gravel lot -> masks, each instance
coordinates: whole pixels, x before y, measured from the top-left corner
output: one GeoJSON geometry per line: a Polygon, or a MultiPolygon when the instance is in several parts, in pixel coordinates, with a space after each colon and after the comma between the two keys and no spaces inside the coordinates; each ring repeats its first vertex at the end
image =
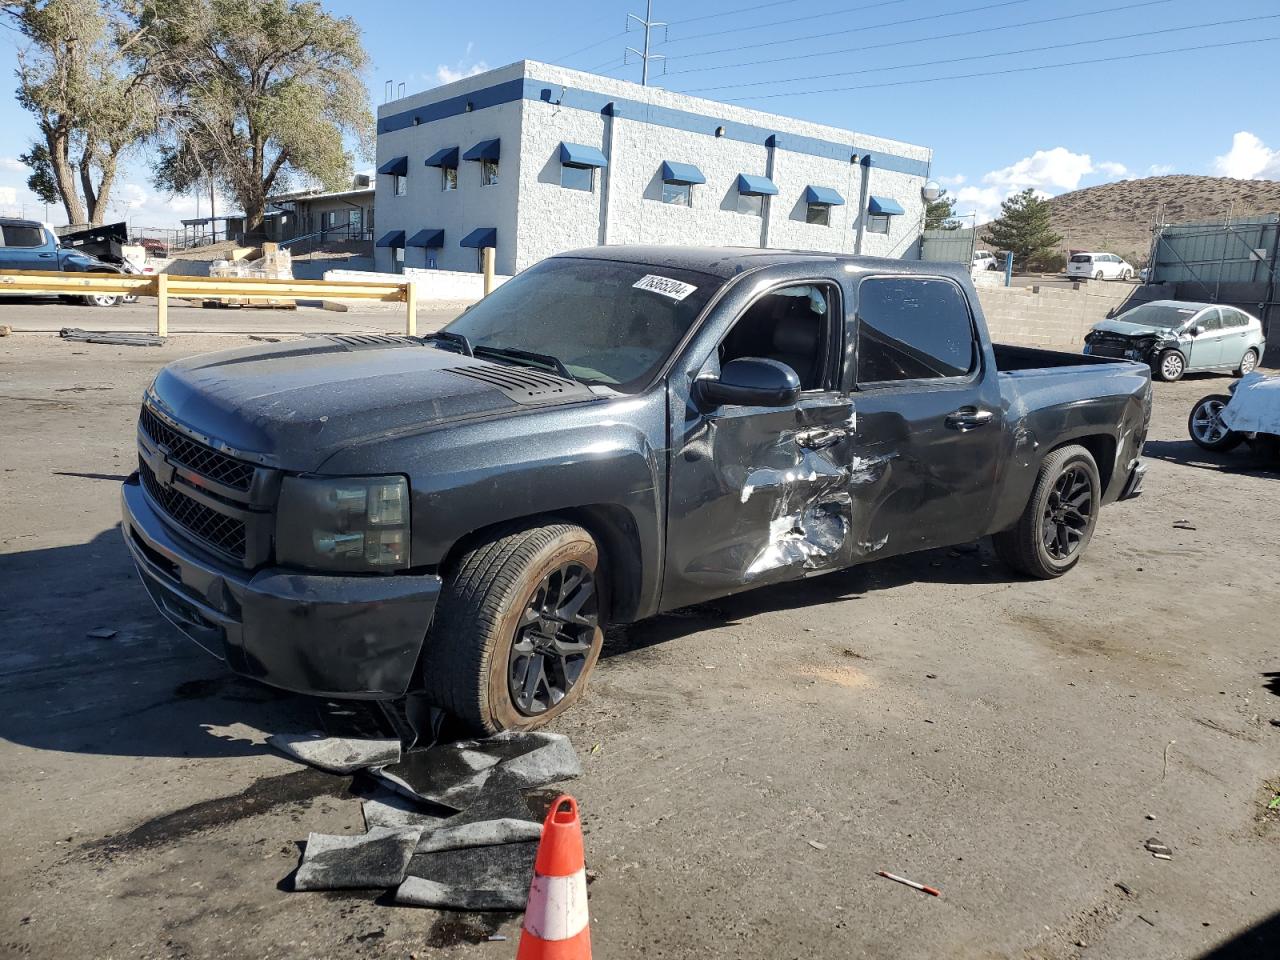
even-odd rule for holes
{"type": "MultiPolygon", "coordinates": [[[[1238,453],[1209,458],[1185,439],[1191,402],[1228,384],[1218,377],[1158,386],[1146,495],[1107,510],[1083,566],[1056,583],[1013,580],[987,549],[927,553],[733,598],[611,632],[589,696],[556,728],[573,737],[588,772],[573,788],[584,810],[597,957],[1113,958],[1127,960],[1280,956],[1280,816],[1265,807],[1280,786],[1280,501],[1277,475],[1238,453]],[[876,877],[883,868],[942,889],[938,900],[876,877]],[[1152,836],[1173,847],[1172,861],[1155,860],[1142,846],[1152,836]]],[[[513,957],[519,918],[455,915],[381,905],[369,894],[302,894],[281,890],[308,832],[361,832],[360,806],[345,780],[299,768],[264,748],[265,732],[312,727],[312,705],[232,678],[155,614],[118,541],[118,483],[132,468],[137,400],[156,368],[172,358],[247,341],[229,337],[178,336],[162,349],[94,346],[23,333],[0,341],[0,831],[0,955],[50,958],[513,957]],[[472,944],[495,930],[510,941],[472,944]]]]}

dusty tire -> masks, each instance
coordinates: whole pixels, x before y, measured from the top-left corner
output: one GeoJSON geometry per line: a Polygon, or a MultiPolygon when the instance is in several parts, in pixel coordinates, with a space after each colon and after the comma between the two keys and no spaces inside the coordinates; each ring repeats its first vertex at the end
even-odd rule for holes
{"type": "Polygon", "coordinates": [[[1097,271],[1093,278],[1098,281],[1102,281],[1105,279],[1103,271],[1097,271]]]}
{"type": "Polygon", "coordinates": [[[1238,378],[1247,375],[1257,368],[1259,360],[1258,351],[1253,348],[1249,348],[1243,356],[1240,364],[1233,372],[1233,376],[1238,378]]]}
{"type": "Polygon", "coordinates": [[[1227,452],[1239,445],[1244,439],[1243,434],[1229,430],[1218,421],[1221,411],[1230,401],[1230,395],[1210,395],[1203,398],[1195,404],[1188,418],[1188,432],[1193,442],[1203,449],[1213,452],[1227,452]]]}
{"type": "Polygon", "coordinates": [[[477,546],[463,556],[446,580],[421,660],[423,687],[429,701],[457,717],[476,734],[491,734],[506,729],[534,729],[567,711],[580,697],[601,650],[606,600],[598,548],[588,532],[574,525],[557,523],[513,532],[477,546]],[[562,604],[557,613],[565,613],[583,583],[589,592],[574,620],[543,616],[531,621],[530,610],[562,604]],[[567,602],[549,599],[568,582],[567,602]],[[533,680],[532,696],[515,678],[533,680]],[[578,569],[587,572],[580,584],[572,582],[578,569]],[[558,651],[573,649],[573,654],[562,659],[558,651]],[[529,671],[540,671],[546,683],[532,676],[529,671]]]}
{"type": "Polygon", "coordinates": [[[1086,549],[1095,529],[1103,491],[1095,460],[1085,448],[1077,445],[1068,445],[1051,452],[1045,459],[1027,505],[1017,523],[1011,528],[993,536],[993,544],[1000,559],[1019,572],[1041,579],[1052,579],[1063,575],[1075,566],[1086,549]],[[1073,533],[1062,534],[1062,527],[1069,528],[1073,533]],[[1081,484],[1087,484],[1087,490],[1082,490],[1081,484]],[[1052,535],[1053,543],[1045,542],[1052,535]]]}
{"type": "Polygon", "coordinates": [[[1165,382],[1175,382],[1181,379],[1185,372],[1186,363],[1180,352],[1174,349],[1167,349],[1161,353],[1153,367],[1153,371],[1158,379],[1165,382]]]}
{"type": "Polygon", "coordinates": [[[108,295],[102,294],[84,296],[82,301],[86,306],[107,307],[112,307],[116,306],[123,300],[123,296],[108,295]]]}

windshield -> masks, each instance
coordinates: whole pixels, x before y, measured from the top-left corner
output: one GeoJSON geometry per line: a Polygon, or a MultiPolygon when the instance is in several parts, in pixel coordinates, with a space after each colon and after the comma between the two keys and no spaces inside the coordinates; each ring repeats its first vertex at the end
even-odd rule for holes
{"type": "Polygon", "coordinates": [[[1193,308],[1164,304],[1146,303],[1119,315],[1114,319],[1124,322],[1159,329],[1177,329],[1186,323],[1199,312],[1199,308],[1193,308]]]}
{"type": "Polygon", "coordinates": [[[603,260],[553,257],[517,275],[449,324],[444,331],[465,336],[473,347],[512,349],[556,358],[577,379],[632,393],[644,387],[683,337],[722,280],[699,272],[650,265],[603,260]]]}

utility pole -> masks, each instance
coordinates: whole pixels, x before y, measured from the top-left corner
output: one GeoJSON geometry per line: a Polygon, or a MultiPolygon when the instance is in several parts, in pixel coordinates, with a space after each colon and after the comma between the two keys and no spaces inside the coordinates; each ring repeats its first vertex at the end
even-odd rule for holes
{"type": "Polygon", "coordinates": [[[628,14],[627,29],[629,30],[632,19],[644,28],[644,35],[643,50],[638,50],[632,47],[627,47],[624,53],[624,65],[626,61],[626,53],[635,54],[642,61],[642,85],[648,86],[649,68],[649,60],[666,60],[665,55],[650,53],[651,30],[656,27],[664,27],[664,39],[667,23],[653,20],[653,0],[647,0],[646,7],[646,15],[644,19],[634,14],[628,14]]]}

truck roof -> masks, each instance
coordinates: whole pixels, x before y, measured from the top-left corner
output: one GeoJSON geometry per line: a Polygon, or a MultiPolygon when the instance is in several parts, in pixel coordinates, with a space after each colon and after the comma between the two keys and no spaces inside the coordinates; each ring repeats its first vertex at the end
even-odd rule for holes
{"type": "Polygon", "coordinates": [[[680,268],[728,279],[745,271],[769,266],[808,263],[821,263],[902,274],[943,275],[958,279],[969,277],[968,264],[947,263],[874,257],[829,252],[742,247],[714,247],[651,245],[607,245],[563,252],[556,257],[610,260],[680,268]]]}

